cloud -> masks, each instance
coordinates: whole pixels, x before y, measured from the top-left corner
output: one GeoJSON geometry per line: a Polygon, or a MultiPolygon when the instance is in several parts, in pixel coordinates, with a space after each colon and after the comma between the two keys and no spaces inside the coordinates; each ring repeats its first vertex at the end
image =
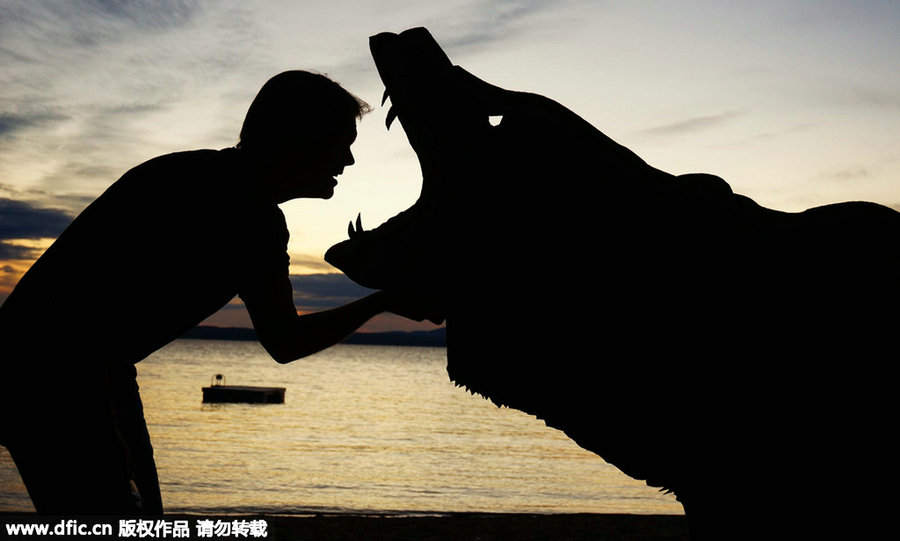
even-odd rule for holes
{"type": "MultiPolygon", "coordinates": [[[[302,312],[316,312],[338,307],[370,294],[374,291],[357,285],[344,274],[324,274],[292,275],[291,280],[294,291],[294,304],[302,312]]],[[[430,330],[436,327],[432,323],[426,322],[418,323],[390,313],[383,313],[376,316],[363,326],[362,330],[368,332],[377,332],[401,330],[409,331],[414,330],[430,330]]]]}
{"type": "Polygon", "coordinates": [[[437,28],[446,27],[447,33],[435,37],[441,41],[442,48],[453,54],[475,49],[482,49],[497,42],[507,41],[525,33],[534,36],[533,30],[528,21],[540,21],[540,26],[547,28],[547,19],[541,20],[539,16],[544,15],[551,8],[558,10],[564,2],[552,2],[545,0],[521,0],[507,2],[485,1],[473,2],[454,11],[453,17],[448,18],[446,13],[436,14],[433,26],[437,28]]]}
{"type": "MultiPolygon", "coordinates": [[[[68,225],[73,218],[66,212],[57,209],[43,208],[26,202],[0,197],[0,262],[4,263],[3,272],[8,275],[16,274],[17,270],[5,262],[12,261],[33,261],[42,253],[43,249],[31,245],[9,242],[17,240],[30,240],[46,238],[56,238],[68,225]]],[[[6,289],[8,279],[0,286],[0,290],[6,289]]]]}
{"type": "Polygon", "coordinates": [[[666,124],[643,130],[642,134],[657,136],[669,136],[693,133],[719,127],[726,124],[731,121],[744,115],[744,111],[727,111],[718,114],[694,117],[668,124],[666,124]]]}
{"type": "MultiPolygon", "coordinates": [[[[13,261],[30,262],[38,258],[45,249],[30,243],[20,243],[16,241],[56,238],[72,222],[72,216],[67,212],[57,209],[40,207],[32,203],[0,196],[0,262],[3,266],[3,278],[0,282],[0,291],[8,291],[18,277],[21,270],[8,263],[13,261]]],[[[0,190],[6,190],[6,186],[0,183],[0,190]]]]}
{"type": "Polygon", "coordinates": [[[38,188],[54,194],[69,193],[81,198],[95,197],[128,168],[155,155],[190,148],[220,148],[235,143],[243,115],[255,92],[268,77],[285,68],[302,67],[328,72],[351,89],[378,85],[365,39],[375,31],[398,30],[420,25],[428,26],[447,49],[481,52],[541,27],[539,18],[558,7],[547,0],[523,0],[499,3],[486,0],[449,0],[439,6],[406,0],[361,5],[351,21],[329,2],[293,2],[130,1],[79,0],[52,4],[22,1],[0,2],[0,129],[0,176],[20,188],[38,188]]]}
{"type": "Polygon", "coordinates": [[[839,181],[851,181],[869,177],[870,173],[866,167],[861,165],[848,167],[825,174],[824,177],[839,181]]]}
{"type": "Polygon", "coordinates": [[[0,241],[14,239],[28,239],[53,238],[59,235],[69,224],[72,220],[72,216],[66,212],[57,209],[41,208],[26,202],[5,198],[0,198],[0,241]]]}
{"type": "MultiPolygon", "coordinates": [[[[33,261],[40,255],[41,250],[36,248],[8,243],[0,239],[0,261],[33,261]]],[[[4,273],[11,274],[16,272],[15,268],[5,263],[3,269],[4,273]]]]}
{"type": "Polygon", "coordinates": [[[183,0],[164,0],[123,2],[112,0],[83,0],[75,3],[82,10],[92,10],[100,15],[109,17],[123,22],[136,29],[147,30],[163,30],[184,25],[194,17],[202,7],[202,2],[183,0]]]}
{"type": "Polygon", "coordinates": [[[291,275],[291,281],[294,291],[294,303],[301,311],[315,311],[338,306],[351,302],[372,293],[372,290],[358,285],[343,274],[311,274],[307,275],[291,275]]]}
{"type": "MultiPolygon", "coordinates": [[[[129,39],[137,32],[160,32],[187,25],[202,7],[202,2],[177,0],[139,1],[124,2],[109,0],[73,0],[68,2],[46,3],[21,1],[5,2],[0,11],[0,31],[9,35],[28,38],[38,36],[49,38],[48,47],[63,45],[70,47],[89,48],[108,42],[117,42],[129,39]]],[[[20,58],[34,59],[39,58],[39,54],[28,55],[24,49],[10,48],[10,50],[21,53],[20,58]]],[[[39,48],[34,53],[44,53],[48,48],[39,48]]]]}
{"type": "Polygon", "coordinates": [[[25,129],[34,127],[43,128],[54,122],[65,120],[65,116],[60,114],[48,112],[39,112],[23,114],[7,113],[0,112],[0,138],[11,136],[20,131],[25,129]]]}
{"type": "Polygon", "coordinates": [[[894,92],[886,88],[878,88],[874,86],[866,86],[859,84],[854,84],[848,91],[848,100],[851,105],[857,107],[870,107],[879,110],[885,110],[891,112],[895,112],[900,109],[900,97],[894,92]]]}
{"type": "Polygon", "coordinates": [[[328,263],[320,256],[315,256],[307,254],[290,253],[290,263],[292,268],[300,267],[314,272],[334,272],[334,267],[328,263]]]}
{"type": "Polygon", "coordinates": [[[778,127],[778,129],[763,132],[741,139],[719,144],[722,146],[741,146],[750,143],[765,142],[779,139],[787,136],[809,131],[815,127],[814,123],[805,122],[785,127],[778,127]]]}
{"type": "Polygon", "coordinates": [[[85,0],[57,3],[14,1],[0,3],[0,162],[0,176],[20,189],[36,188],[55,193],[73,193],[80,197],[95,196],[127,169],[155,155],[190,148],[219,148],[235,143],[242,115],[265,76],[274,73],[267,64],[282,62],[261,36],[259,7],[243,2],[177,1],[122,1],[85,0]]]}

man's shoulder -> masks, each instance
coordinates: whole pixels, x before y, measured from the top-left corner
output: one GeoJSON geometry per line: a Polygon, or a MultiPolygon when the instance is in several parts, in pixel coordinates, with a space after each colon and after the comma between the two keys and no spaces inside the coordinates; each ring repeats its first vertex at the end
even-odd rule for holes
{"type": "Polygon", "coordinates": [[[185,173],[195,172],[214,172],[220,170],[234,172],[239,159],[234,149],[215,150],[211,149],[200,149],[175,152],[155,157],[148,160],[133,168],[129,173],[133,173],[163,169],[177,169],[185,173]]]}
{"type": "Polygon", "coordinates": [[[159,156],[141,164],[126,176],[135,176],[135,192],[145,193],[150,190],[169,201],[170,205],[187,205],[199,212],[232,212],[229,219],[236,223],[262,220],[269,223],[273,222],[286,229],[284,215],[278,206],[262,198],[255,185],[251,169],[247,165],[239,150],[232,148],[219,150],[208,149],[181,151],[159,156]]]}
{"type": "Polygon", "coordinates": [[[136,195],[145,196],[156,194],[166,197],[177,196],[186,200],[195,197],[215,199],[234,197],[240,199],[245,197],[245,192],[251,192],[253,183],[248,169],[243,165],[243,161],[235,149],[226,149],[220,150],[203,149],[174,152],[152,158],[130,169],[107,190],[107,197],[132,197],[136,195]]]}

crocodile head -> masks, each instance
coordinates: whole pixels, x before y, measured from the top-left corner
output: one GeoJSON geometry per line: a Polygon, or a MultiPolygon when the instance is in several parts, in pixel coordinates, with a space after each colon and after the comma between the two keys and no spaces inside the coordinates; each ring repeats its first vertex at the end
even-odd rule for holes
{"type": "Polygon", "coordinates": [[[382,104],[391,99],[386,124],[388,129],[398,119],[418,157],[423,175],[421,194],[414,205],[373,230],[364,230],[360,216],[348,227],[349,239],[330,248],[324,258],[359,284],[370,288],[407,292],[441,302],[447,298],[447,289],[443,286],[455,257],[448,252],[449,232],[457,212],[466,212],[458,205],[457,194],[467,191],[473,194],[478,192],[479,175],[464,174],[468,163],[465,158],[478,152],[478,141],[490,128],[487,113],[469,95],[464,73],[454,67],[426,29],[416,28],[399,34],[383,33],[370,38],[370,48],[378,71],[386,88],[382,104]]]}
{"type": "Polygon", "coordinates": [[[603,170],[609,177],[651,169],[635,155],[612,141],[568,109],[542,96],[506,90],[486,83],[453,64],[426,29],[415,28],[398,34],[384,33],[370,37],[371,54],[385,87],[384,100],[391,103],[386,122],[388,128],[398,119],[420,163],[423,179],[419,200],[410,208],[372,230],[364,230],[359,216],[349,227],[349,239],[330,247],[324,258],[356,282],[368,288],[405,291],[433,301],[450,320],[458,304],[485,290],[492,299],[528,280],[528,269],[512,272],[537,248],[564,252],[571,249],[572,258],[594,257],[573,236],[599,208],[586,206],[586,197],[574,196],[576,184],[587,181],[586,170],[603,170]],[[471,283],[473,274],[483,275],[477,284],[471,283]]]}

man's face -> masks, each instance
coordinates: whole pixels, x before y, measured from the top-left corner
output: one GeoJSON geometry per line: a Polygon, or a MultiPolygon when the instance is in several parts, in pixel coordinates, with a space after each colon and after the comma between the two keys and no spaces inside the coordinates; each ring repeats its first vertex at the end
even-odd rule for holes
{"type": "Polygon", "coordinates": [[[285,153],[283,157],[276,162],[272,170],[272,179],[275,197],[278,203],[297,198],[317,198],[328,199],[332,197],[337,182],[336,177],[343,173],[344,168],[355,163],[350,147],[357,137],[355,118],[334,125],[323,131],[320,136],[309,142],[297,146],[294,151],[285,153]]]}

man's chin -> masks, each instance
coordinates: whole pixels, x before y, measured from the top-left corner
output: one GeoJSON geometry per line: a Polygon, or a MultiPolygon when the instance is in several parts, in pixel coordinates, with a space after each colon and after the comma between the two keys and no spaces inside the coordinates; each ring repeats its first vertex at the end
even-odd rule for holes
{"type": "Polygon", "coordinates": [[[333,178],[329,178],[325,183],[324,181],[321,191],[322,195],[320,197],[323,199],[330,199],[334,194],[335,188],[338,184],[337,180],[333,178]]]}
{"type": "Polygon", "coordinates": [[[337,182],[333,180],[326,182],[322,182],[315,186],[308,186],[303,196],[301,197],[310,198],[329,199],[333,197],[335,188],[337,186],[337,182]]]}
{"type": "Polygon", "coordinates": [[[316,197],[323,199],[329,199],[333,197],[334,193],[334,186],[330,186],[326,187],[324,185],[321,189],[317,190],[317,194],[316,197]]]}

